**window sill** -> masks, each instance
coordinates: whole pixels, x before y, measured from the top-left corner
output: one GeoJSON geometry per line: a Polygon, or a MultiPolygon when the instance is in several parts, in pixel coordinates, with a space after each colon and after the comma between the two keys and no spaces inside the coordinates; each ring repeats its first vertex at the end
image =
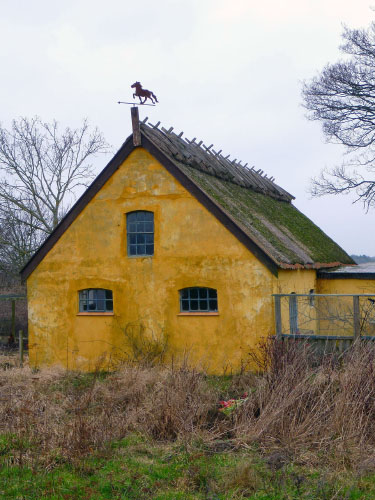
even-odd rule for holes
{"type": "Polygon", "coordinates": [[[114,316],[114,313],[112,312],[80,312],[76,314],[78,315],[76,316],[114,316]]]}
{"type": "Polygon", "coordinates": [[[176,316],[219,316],[219,313],[217,312],[181,312],[176,316]]]}

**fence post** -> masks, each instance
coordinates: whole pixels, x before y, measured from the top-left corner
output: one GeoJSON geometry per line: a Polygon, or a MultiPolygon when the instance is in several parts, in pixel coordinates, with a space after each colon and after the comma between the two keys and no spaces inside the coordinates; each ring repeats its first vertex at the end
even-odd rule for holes
{"type": "Polygon", "coordinates": [[[23,331],[21,330],[19,330],[19,351],[20,363],[21,369],[23,366],[24,347],[23,345],[23,331]]]}
{"type": "Polygon", "coordinates": [[[298,306],[297,297],[294,291],[289,296],[289,316],[290,334],[294,334],[294,335],[298,333],[298,306]]]}
{"type": "Polygon", "coordinates": [[[275,295],[277,296],[274,297],[275,301],[275,323],[276,333],[276,337],[280,338],[282,333],[281,311],[281,307],[280,296],[275,295]]]}
{"type": "Polygon", "coordinates": [[[12,304],[11,321],[11,337],[14,343],[15,341],[15,300],[12,300],[12,304]]]}
{"type": "Polygon", "coordinates": [[[353,324],[354,330],[353,334],[355,339],[359,337],[361,332],[360,331],[360,315],[359,300],[359,296],[354,294],[353,299],[353,324]]]}

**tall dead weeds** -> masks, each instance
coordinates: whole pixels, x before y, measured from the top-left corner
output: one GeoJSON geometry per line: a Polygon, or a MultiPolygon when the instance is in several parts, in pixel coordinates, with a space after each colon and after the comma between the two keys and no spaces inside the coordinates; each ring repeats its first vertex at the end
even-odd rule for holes
{"type": "Polygon", "coordinates": [[[375,349],[372,343],[358,343],[346,354],[339,356],[325,354],[318,360],[313,348],[305,343],[292,343],[269,339],[261,345],[261,356],[252,354],[252,362],[258,367],[256,371],[242,370],[224,388],[215,377],[211,378],[189,366],[187,361],[180,366],[142,365],[131,363],[112,373],[79,374],[56,369],[43,370],[34,374],[28,367],[0,371],[0,446],[7,447],[7,461],[11,455],[15,463],[37,465],[41,463],[49,468],[62,461],[72,461],[92,451],[105,449],[115,440],[121,439],[131,432],[140,432],[162,441],[180,440],[193,442],[197,437],[214,449],[213,441],[229,438],[238,446],[257,446],[266,454],[279,449],[286,456],[301,463],[327,462],[344,467],[359,465],[375,455],[375,349]],[[226,396],[238,397],[247,391],[247,399],[229,416],[218,411],[218,402],[226,396]]]}

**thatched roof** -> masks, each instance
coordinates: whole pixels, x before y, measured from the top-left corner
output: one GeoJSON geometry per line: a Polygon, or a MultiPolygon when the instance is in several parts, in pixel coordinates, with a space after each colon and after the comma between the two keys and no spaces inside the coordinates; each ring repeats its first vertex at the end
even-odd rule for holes
{"type": "Polygon", "coordinates": [[[320,268],[354,263],[348,254],[309,219],[305,216],[292,204],[293,196],[275,183],[273,178],[263,174],[261,170],[257,171],[238,162],[230,161],[210,146],[206,146],[200,141],[183,139],[181,135],[176,135],[173,131],[141,123],[141,134],[146,137],[224,210],[247,235],[281,268],[305,267],[320,268]]]}
{"type": "Polygon", "coordinates": [[[26,279],[85,207],[136,147],[141,146],[147,150],[203,205],[262,262],[277,276],[278,269],[317,268],[332,267],[354,263],[347,253],[311,221],[293,206],[292,201],[294,197],[275,183],[273,179],[236,161],[230,161],[210,146],[206,146],[194,139],[190,141],[174,133],[172,128],[166,129],[144,123],[140,124],[140,129],[128,138],[114,157],[102,171],[21,271],[21,278],[26,279]]]}
{"type": "Polygon", "coordinates": [[[295,198],[279,186],[273,182],[273,178],[263,174],[260,168],[257,172],[254,167],[248,168],[240,162],[229,160],[229,155],[225,158],[221,153],[221,151],[217,152],[210,146],[205,146],[202,141],[183,139],[181,135],[176,135],[173,131],[142,123],[141,126],[141,132],[147,136],[160,150],[180,165],[192,168],[226,181],[233,183],[242,187],[249,188],[256,192],[266,194],[276,199],[286,201],[290,201],[295,198]]]}

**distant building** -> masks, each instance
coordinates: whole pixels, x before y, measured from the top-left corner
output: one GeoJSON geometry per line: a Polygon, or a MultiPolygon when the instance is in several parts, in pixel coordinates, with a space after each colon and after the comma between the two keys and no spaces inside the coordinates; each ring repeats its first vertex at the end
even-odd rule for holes
{"type": "Polygon", "coordinates": [[[133,112],[133,133],[24,268],[21,276],[27,280],[28,295],[30,360],[33,365],[58,364],[74,369],[92,369],[99,360],[109,363],[122,358],[129,349],[124,332],[128,325],[141,325],[150,336],[165,332],[169,335],[170,353],[190,352],[190,359],[205,363],[213,373],[229,367],[236,369],[260,338],[275,333],[273,293],[305,293],[314,292],[337,293],[344,289],[357,294],[363,289],[375,291],[375,274],[364,277],[355,272],[349,280],[326,272],[342,266],[351,269],[355,264],[351,257],[292,204],[293,197],[262,172],[223,157],[220,152],[194,139],[189,141],[169,130],[137,122],[138,109],[133,112]]]}

